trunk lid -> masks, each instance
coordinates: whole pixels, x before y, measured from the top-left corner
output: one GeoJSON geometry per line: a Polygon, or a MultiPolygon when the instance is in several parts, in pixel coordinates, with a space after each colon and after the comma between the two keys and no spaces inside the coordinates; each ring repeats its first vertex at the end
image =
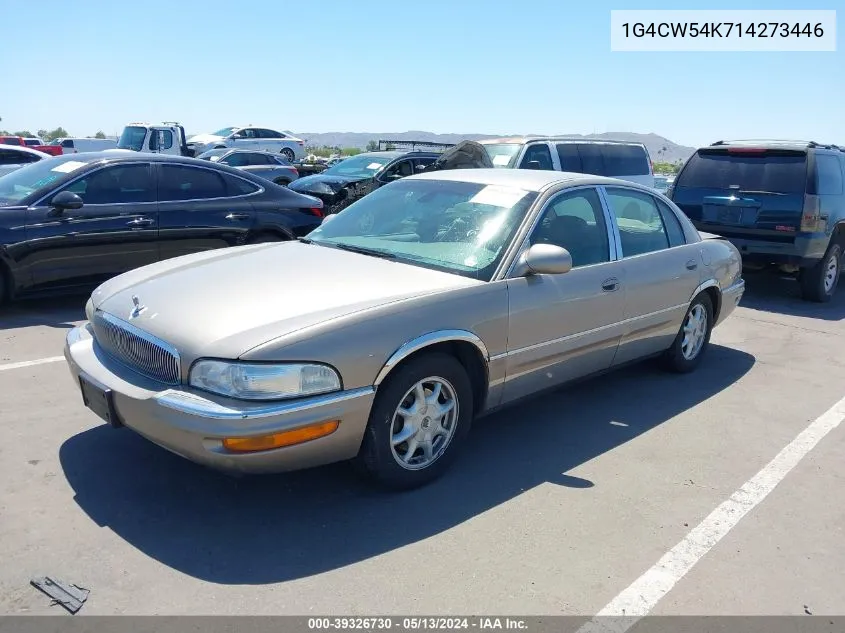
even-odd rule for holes
{"type": "Polygon", "coordinates": [[[696,151],[673,184],[672,199],[687,215],[699,229],[732,236],[773,240],[792,240],[800,228],[808,185],[808,158],[806,150],[741,147],[718,148],[710,147],[696,151]]]}

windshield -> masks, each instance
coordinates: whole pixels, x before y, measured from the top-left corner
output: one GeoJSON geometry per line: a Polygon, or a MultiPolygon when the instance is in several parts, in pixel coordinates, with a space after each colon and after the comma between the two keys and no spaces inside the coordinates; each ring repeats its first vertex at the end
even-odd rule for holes
{"type": "Polygon", "coordinates": [[[523,145],[519,143],[504,143],[500,144],[483,144],[483,145],[495,167],[500,168],[506,168],[514,166],[517,156],[523,145]]]}
{"type": "Polygon", "coordinates": [[[363,154],[345,159],[322,172],[322,174],[358,178],[366,178],[374,176],[382,167],[390,162],[394,157],[388,157],[363,154]]]}
{"type": "Polygon", "coordinates": [[[199,159],[209,160],[213,162],[216,162],[225,154],[232,151],[231,149],[227,148],[221,148],[219,149],[214,149],[204,152],[197,156],[198,160],[199,159]]]}
{"type": "Polygon", "coordinates": [[[33,163],[0,177],[0,206],[10,206],[18,203],[31,194],[47,186],[56,184],[87,164],[71,154],[49,158],[33,163]]]}
{"type": "Polygon", "coordinates": [[[138,126],[127,126],[122,133],[118,142],[117,147],[121,149],[126,149],[136,151],[141,151],[147,134],[147,128],[138,126]]]}
{"type": "Polygon", "coordinates": [[[755,191],[779,193],[804,193],[807,183],[807,157],[805,152],[785,150],[762,150],[757,152],[719,149],[721,150],[700,150],[692,156],[676,181],[676,188],[702,188],[728,190],[732,187],[737,187],[742,191],[755,191]]]}
{"type": "Polygon", "coordinates": [[[240,128],[234,127],[227,127],[217,131],[212,134],[214,136],[226,137],[238,130],[240,128]]]}
{"type": "Polygon", "coordinates": [[[398,261],[448,272],[485,281],[489,281],[537,194],[516,188],[443,180],[404,179],[382,187],[355,202],[308,235],[317,244],[355,247],[387,254],[398,261]]]}

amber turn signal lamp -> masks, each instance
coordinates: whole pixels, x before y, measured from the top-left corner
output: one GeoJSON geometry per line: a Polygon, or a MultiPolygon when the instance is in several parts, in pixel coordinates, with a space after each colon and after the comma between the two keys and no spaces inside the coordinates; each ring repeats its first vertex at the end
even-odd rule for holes
{"type": "Polygon", "coordinates": [[[225,449],[234,452],[251,452],[264,451],[298,444],[329,435],[337,429],[340,422],[336,420],[332,420],[270,435],[239,438],[224,438],[222,442],[225,449]]]}

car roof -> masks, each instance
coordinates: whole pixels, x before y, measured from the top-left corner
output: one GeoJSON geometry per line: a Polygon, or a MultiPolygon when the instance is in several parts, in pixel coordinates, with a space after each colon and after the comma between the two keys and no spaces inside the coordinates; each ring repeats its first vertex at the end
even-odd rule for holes
{"type": "Polygon", "coordinates": [[[650,189],[630,181],[579,173],[544,170],[493,168],[472,168],[470,169],[440,170],[409,176],[401,180],[440,180],[488,185],[495,185],[515,187],[534,192],[541,192],[554,185],[565,183],[570,185],[617,186],[623,186],[648,190],[650,189]]]}
{"type": "Polygon", "coordinates": [[[785,139],[738,139],[734,140],[721,140],[709,145],[699,147],[698,149],[723,148],[746,148],[751,147],[767,149],[801,149],[806,150],[810,149],[840,151],[845,151],[842,147],[834,144],[818,143],[814,141],[795,140],[785,139]]]}
{"type": "Polygon", "coordinates": [[[543,142],[547,141],[574,142],[585,144],[607,144],[618,145],[639,146],[644,147],[644,143],[637,141],[632,141],[576,137],[561,135],[562,136],[519,136],[492,138],[476,141],[480,144],[522,144],[530,142],[543,142]]]}

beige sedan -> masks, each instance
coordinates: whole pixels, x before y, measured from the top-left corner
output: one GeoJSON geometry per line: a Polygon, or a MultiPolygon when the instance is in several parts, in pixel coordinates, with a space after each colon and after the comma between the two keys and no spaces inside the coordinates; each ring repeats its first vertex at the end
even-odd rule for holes
{"type": "Polygon", "coordinates": [[[287,471],[352,459],[378,481],[396,488],[411,488],[439,476],[459,452],[475,417],[550,388],[654,355],[670,370],[689,373],[704,360],[712,329],[730,315],[744,294],[740,253],[729,242],[697,231],[677,207],[652,189],[618,180],[552,171],[473,169],[426,173],[391,183],[359,200],[300,241],[228,248],[163,261],[116,277],[97,288],[86,307],[88,322],[68,333],[65,355],[87,406],[112,426],[128,428],[169,450],[206,466],[242,473],[287,471]]]}

